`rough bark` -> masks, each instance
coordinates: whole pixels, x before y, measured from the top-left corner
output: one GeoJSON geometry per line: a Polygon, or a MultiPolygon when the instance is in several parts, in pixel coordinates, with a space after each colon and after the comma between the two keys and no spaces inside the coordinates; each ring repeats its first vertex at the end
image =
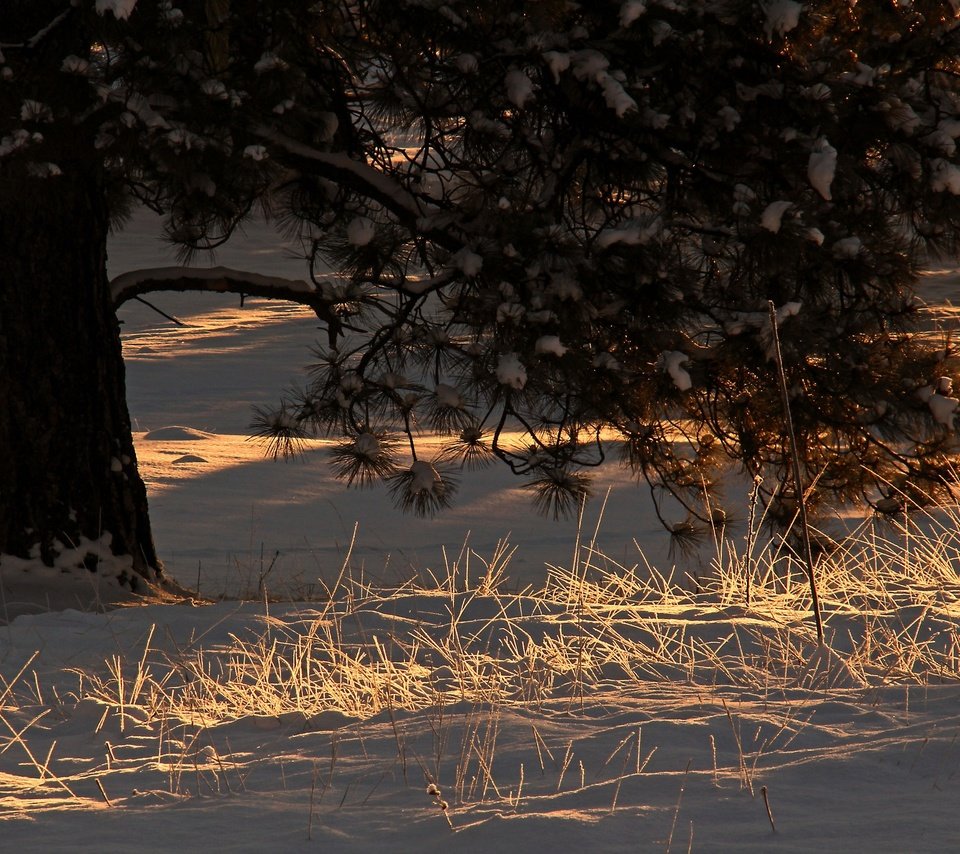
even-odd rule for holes
{"type": "Polygon", "coordinates": [[[162,574],[151,534],[145,487],[139,475],[125,396],[125,382],[118,327],[106,271],[107,206],[103,184],[95,161],[64,163],[64,174],[52,178],[0,175],[3,202],[0,206],[0,509],[0,553],[39,558],[47,565],[62,564],[64,551],[80,548],[76,558],[94,572],[103,561],[102,547],[109,534],[109,549],[115,556],[130,556],[119,576],[135,590],[143,579],[158,580],[162,574]]]}

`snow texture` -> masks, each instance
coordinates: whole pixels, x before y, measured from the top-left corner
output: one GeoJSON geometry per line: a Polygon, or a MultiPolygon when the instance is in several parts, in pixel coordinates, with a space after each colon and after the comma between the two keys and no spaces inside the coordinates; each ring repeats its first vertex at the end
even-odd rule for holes
{"type": "Polygon", "coordinates": [[[481,256],[471,250],[464,248],[455,254],[452,258],[453,265],[464,273],[467,277],[476,277],[480,272],[483,265],[483,260],[481,256]]]}
{"type": "Polygon", "coordinates": [[[954,195],[960,195],[960,168],[941,158],[937,158],[931,161],[931,174],[930,181],[931,189],[937,192],[948,192],[954,195]]]}
{"type": "Polygon", "coordinates": [[[613,228],[603,230],[596,236],[596,246],[600,249],[605,249],[616,244],[637,245],[646,245],[661,231],[661,223],[658,218],[651,221],[630,221],[613,228]]]}
{"type": "Polygon", "coordinates": [[[831,187],[835,177],[838,151],[823,137],[810,155],[808,163],[808,179],[813,188],[827,201],[832,200],[831,187]]]}
{"type": "Polygon", "coordinates": [[[661,361],[665,372],[669,374],[675,385],[681,391],[688,391],[692,386],[692,379],[688,371],[681,367],[685,364],[689,364],[689,359],[687,355],[680,351],[666,351],[661,354],[661,361]]]}
{"type": "Polygon", "coordinates": [[[143,441],[201,441],[215,438],[214,434],[189,427],[179,426],[166,426],[149,431],[142,436],[143,441]]]}
{"type": "Polygon", "coordinates": [[[609,74],[605,74],[601,81],[605,102],[608,107],[614,110],[617,116],[622,118],[626,113],[638,109],[635,101],[625,90],[623,86],[616,78],[609,74]]]}
{"type": "Polygon", "coordinates": [[[264,145],[249,145],[244,148],[243,152],[243,156],[258,162],[267,159],[269,155],[268,151],[264,145]]]}
{"type": "Polygon", "coordinates": [[[117,20],[125,20],[129,18],[136,6],[137,0],[96,0],[95,9],[98,14],[102,16],[110,11],[117,20]]]}
{"type": "Polygon", "coordinates": [[[534,96],[534,85],[526,73],[518,69],[510,69],[505,76],[505,85],[508,99],[518,107],[522,109],[528,101],[532,100],[534,96]]]}
{"type": "Polygon", "coordinates": [[[555,335],[547,335],[539,338],[535,344],[535,353],[542,355],[553,355],[557,357],[562,357],[567,352],[568,348],[563,345],[559,337],[555,335]]]}
{"type": "Polygon", "coordinates": [[[429,462],[418,460],[413,462],[410,468],[411,479],[409,486],[411,494],[417,494],[435,492],[442,483],[442,479],[434,466],[429,462]]]}
{"type": "Polygon", "coordinates": [[[761,226],[765,229],[774,233],[778,233],[781,227],[783,214],[794,204],[786,200],[779,200],[771,203],[765,208],[761,216],[761,226]]]}
{"type": "Polygon", "coordinates": [[[547,65],[553,77],[555,83],[559,83],[562,72],[566,71],[570,67],[571,57],[569,53],[564,53],[556,51],[548,51],[543,54],[543,58],[547,65]]]}
{"type": "Polygon", "coordinates": [[[376,233],[375,225],[371,220],[365,217],[355,217],[348,225],[346,230],[347,238],[350,244],[357,246],[366,246],[372,241],[376,233]]]}
{"type": "Polygon", "coordinates": [[[842,259],[849,260],[856,259],[862,250],[862,241],[857,236],[850,236],[836,241],[832,247],[832,251],[835,257],[842,259]]]}
{"type": "Polygon", "coordinates": [[[772,0],[764,5],[766,20],[764,27],[768,40],[772,40],[774,34],[782,36],[798,26],[801,12],[803,8],[802,4],[793,0],[772,0]]]}
{"type": "Polygon", "coordinates": [[[381,444],[378,438],[370,433],[366,432],[359,435],[355,440],[353,444],[353,451],[357,454],[372,459],[377,457],[381,450],[381,444]]]}
{"type": "Polygon", "coordinates": [[[496,371],[496,376],[499,383],[519,391],[525,387],[527,380],[527,370],[516,353],[508,353],[499,355],[496,371]]]}
{"type": "Polygon", "coordinates": [[[620,25],[624,28],[628,28],[647,11],[646,3],[642,0],[625,0],[620,9],[620,25]]]}

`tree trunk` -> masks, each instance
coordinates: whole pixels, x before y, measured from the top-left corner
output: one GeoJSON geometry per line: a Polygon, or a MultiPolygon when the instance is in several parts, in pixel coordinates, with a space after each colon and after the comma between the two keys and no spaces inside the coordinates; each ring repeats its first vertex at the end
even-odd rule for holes
{"type": "Polygon", "coordinates": [[[0,554],[41,560],[46,566],[78,567],[116,577],[135,592],[163,576],[151,533],[145,487],[138,472],[127,405],[119,332],[106,273],[107,201],[98,161],[82,157],[64,167],[61,176],[42,178],[0,172],[0,455],[0,554]]]}

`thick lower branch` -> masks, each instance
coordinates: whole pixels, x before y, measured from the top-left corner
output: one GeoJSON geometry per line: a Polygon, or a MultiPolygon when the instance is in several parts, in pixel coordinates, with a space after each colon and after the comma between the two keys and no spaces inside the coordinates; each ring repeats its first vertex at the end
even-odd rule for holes
{"type": "Polygon", "coordinates": [[[203,269],[184,267],[167,267],[132,271],[116,276],[110,283],[111,294],[115,308],[138,295],[160,291],[233,293],[294,302],[315,308],[325,302],[322,295],[314,285],[305,281],[263,275],[221,267],[203,269]]]}

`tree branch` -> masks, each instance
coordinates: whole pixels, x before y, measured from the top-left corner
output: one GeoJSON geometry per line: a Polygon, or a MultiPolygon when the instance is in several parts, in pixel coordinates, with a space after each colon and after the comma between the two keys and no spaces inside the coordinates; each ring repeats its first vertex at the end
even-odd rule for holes
{"type": "Polygon", "coordinates": [[[127,301],[142,294],[161,291],[234,293],[295,302],[316,309],[326,303],[317,287],[309,282],[259,274],[222,267],[205,269],[185,267],[167,267],[131,271],[115,277],[111,282],[111,293],[115,309],[127,301]]]}

